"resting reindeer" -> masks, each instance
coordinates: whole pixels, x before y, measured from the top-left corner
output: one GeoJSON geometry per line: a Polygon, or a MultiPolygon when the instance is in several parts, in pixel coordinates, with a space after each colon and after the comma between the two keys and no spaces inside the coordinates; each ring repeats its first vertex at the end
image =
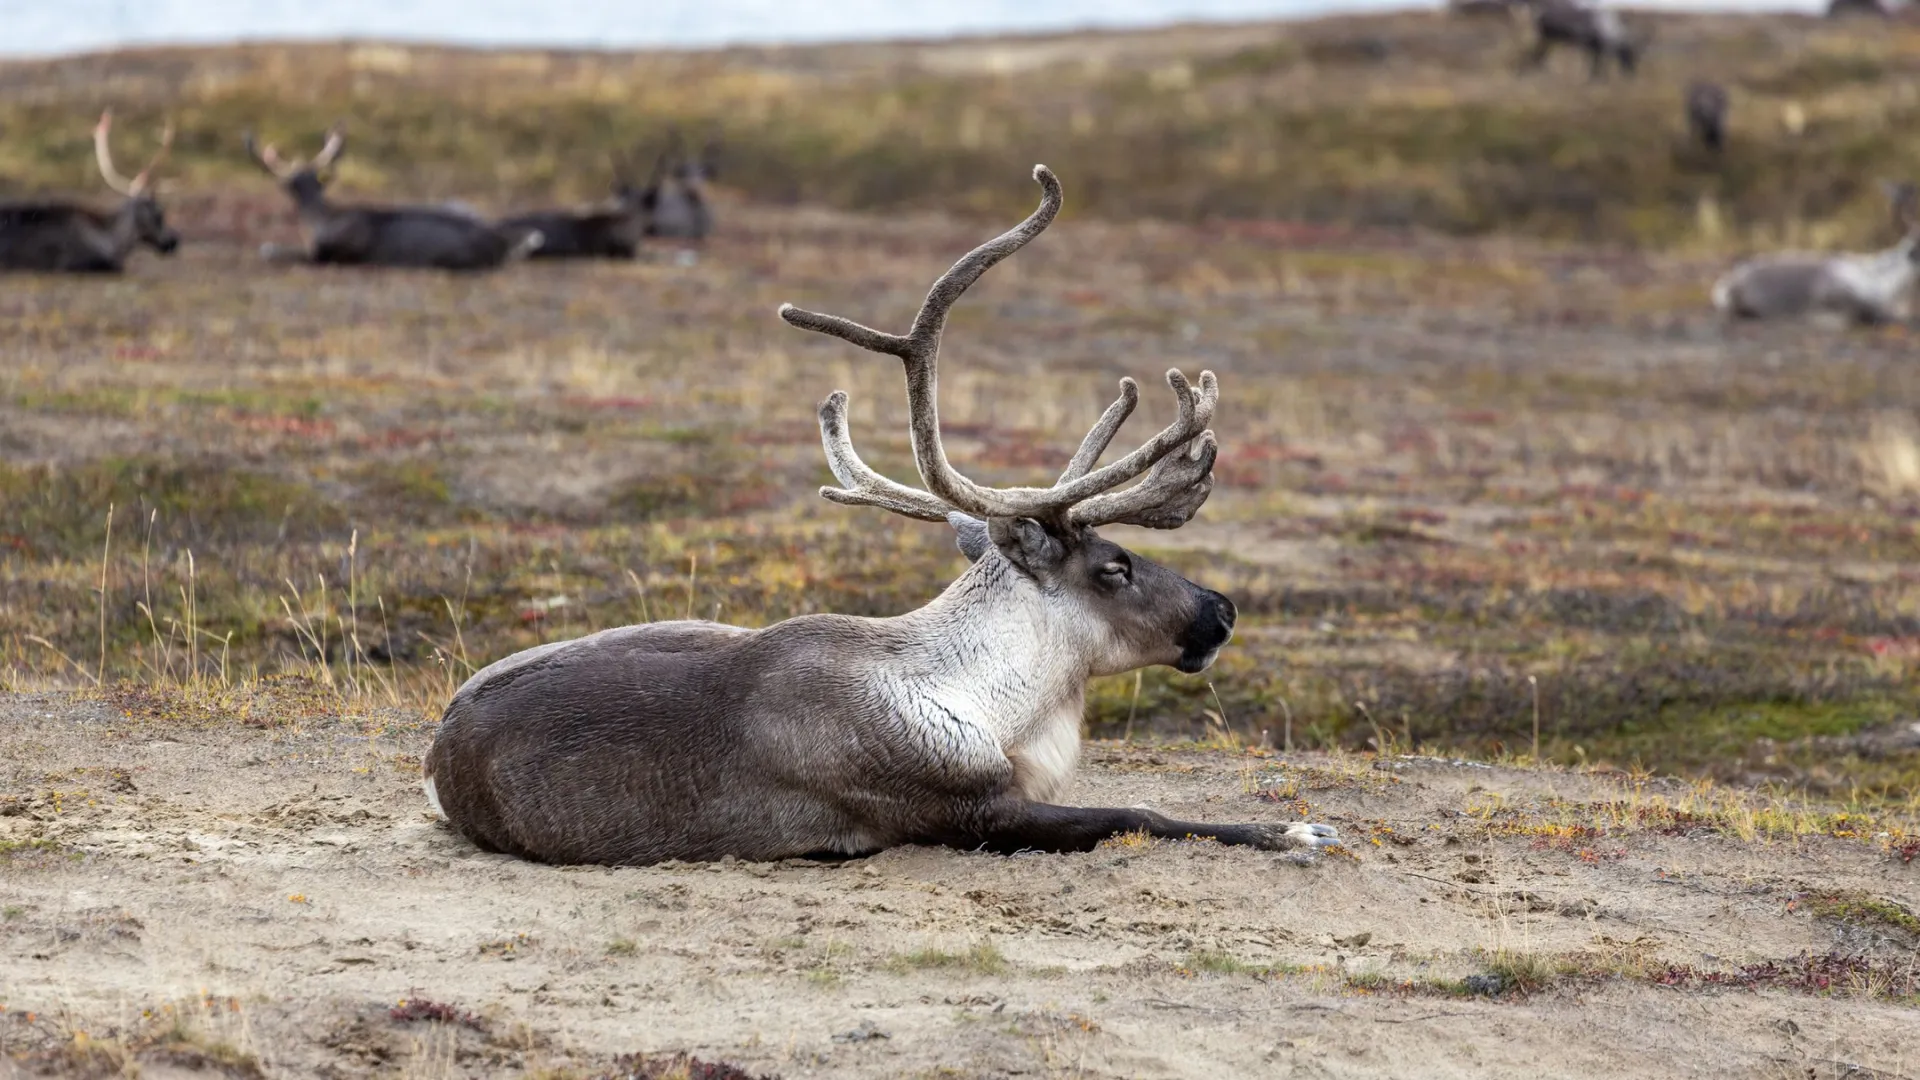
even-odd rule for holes
{"type": "Polygon", "coordinates": [[[634,258],[643,237],[653,232],[653,205],[657,200],[661,169],[657,166],[654,178],[643,188],[632,182],[630,159],[614,155],[614,180],[609,200],[588,209],[532,211],[502,219],[497,227],[509,231],[538,230],[544,241],[532,254],[536,258],[634,258]]]}
{"type": "Polygon", "coordinates": [[[105,213],[70,201],[0,203],[0,270],[119,273],[135,245],[143,242],[165,256],[175,252],[179,236],[166,225],[164,213],[152,193],[155,170],[166,159],[174,132],[167,126],[153,159],[129,181],[114,168],[109,144],[111,110],[103,112],[93,134],[98,166],[105,183],[124,198],[117,210],[105,213]]]}
{"type": "Polygon", "coordinates": [[[757,631],[695,620],[624,627],[516,653],[474,674],[450,702],[423,769],[429,803],[482,848],[553,863],[647,864],[663,860],[768,859],[819,854],[858,855],[909,842],[995,850],[1083,850],[1130,830],[1166,838],[1203,837],[1277,851],[1335,845],[1332,828],[1299,822],[1221,825],[1176,821],[1147,810],[1055,806],[1077,761],[1086,679],[1154,664],[1201,672],[1232,635],[1233,603],[1096,535],[1094,528],[1114,521],[1170,530],[1188,521],[1211,493],[1217,380],[1204,371],[1196,388],[1177,370],[1167,372],[1179,419],[1117,462],[1094,467],[1138,401],[1130,378],[1051,488],[983,488],[953,469],[942,446],[937,413],[937,350],[950,308],[985,271],[1041,234],[1060,208],[1061,190],[1051,171],[1035,167],[1044,201],[1025,222],[967,255],[935,282],[907,335],[886,334],[838,317],[782,306],[785,321],[904,361],[914,451],[924,490],[887,480],[862,462],[847,431],[847,395],[836,390],[818,409],[825,454],[842,487],[820,490],[829,500],[952,525],[972,566],[927,606],[890,619],[809,614],[757,631]]]}
{"type": "Polygon", "coordinates": [[[488,269],[524,257],[540,247],[544,237],[536,230],[510,232],[493,226],[469,212],[451,207],[335,205],[325,195],[326,174],[344,150],[344,134],[337,126],[328,132],[321,151],[308,161],[284,161],[273,146],[258,147],[251,131],[243,136],[248,153],[261,168],[276,179],[295,202],[307,241],[303,249],[264,244],[262,253],[268,260],[462,270],[488,269]]]}
{"type": "Polygon", "coordinates": [[[1904,230],[1904,237],[1893,246],[1880,252],[1831,254],[1790,252],[1755,257],[1740,264],[1716,281],[1712,291],[1713,306],[1724,317],[1760,319],[1803,316],[1822,313],[1839,315],[1859,324],[1874,324],[1904,320],[1909,315],[1911,295],[1920,267],[1920,218],[1915,215],[1915,189],[1910,183],[1890,187],[1895,219],[1904,230]]]}
{"type": "Polygon", "coordinates": [[[1535,46],[1522,60],[1522,70],[1540,68],[1555,45],[1568,45],[1585,50],[1589,54],[1591,78],[1604,77],[1608,57],[1614,59],[1623,75],[1632,76],[1644,42],[1631,37],[1617,12],[1579,0],[1525,0],[1532,11],[1537,37],[1535,46]]]}
{"type": "Polygon", "coordinates": [[[716,174],[718,139],[710,135],[698,158],[688,155],[678,130],[670,133],[668,148],[657,159],[653,175],[639,198],[647,213],[647,236],[702,241],[712,230],[714,220],[706,188],[716,174]]]}

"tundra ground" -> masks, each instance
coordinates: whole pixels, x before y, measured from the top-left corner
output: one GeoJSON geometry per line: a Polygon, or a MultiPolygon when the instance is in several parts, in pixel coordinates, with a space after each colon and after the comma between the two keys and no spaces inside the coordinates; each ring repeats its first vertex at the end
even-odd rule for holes
{"type": "Polygon", "coordinates": [[[259,725],[226,717],[237,702],[130,690],[97,695],[19,694],[0,700],[0,867],[0,1075],[117,1075],[131,1062],[146,1076],[619,1077],[618,1055],[678,1052],[785,1077],[1645,1076],[1901,1077],[1920,1072],[1912,1032],[1920,1014],[1920,900],[1911,821],[1898,823],[1680,783],[1404,757],[1194,751],[1095,743],[1072,796],[1207,819],[1331,820],[1351,842],[1313,866],[1217,844],[1116,840],[1088,854],[1004,857],[911,847],[852,862],[557,869],[479,853],[425,814],[416,773],[429,728],[404,716],[327,716],[322,689],[287,679],[250,696],[259,725]]]}

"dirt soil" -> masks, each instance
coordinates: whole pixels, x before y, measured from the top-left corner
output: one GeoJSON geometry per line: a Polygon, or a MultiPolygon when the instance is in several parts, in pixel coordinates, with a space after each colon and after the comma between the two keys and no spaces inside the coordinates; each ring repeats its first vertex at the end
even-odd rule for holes
{"type": "Polygon", "coordinates": [[[1090,743],[1072,798],[1216,820],[1308,816],[1337,825],[1351,846],[1304,867],[1277,855],[1198,843],[1113,843],[1087,854],[1004,857],[911,847],[848,862],[555,869],[479,852],[427,815],[416,770],[431,731],[328,722],[272,727],[159,724],[111,697],[23,694],[0,698],[0,1004],[0,1075],[111,1074],[132,1060],[142,1076],[589,1076],[624,1053],[680,1051],[778,1076],[1895,1076],[1920,1074],[1911,937],[1898,927],[1823,917],[1809,894],[1873,895],[1911,913],[1920,899],[1920,869],[1868,840],[1826,837],[1756,843],[1716,830],[1631,831],[1574,852],[1545,830],[1498,830],[1486,808],[1597,807],[1620,798],[1619,778],[1418,759],[1196,752],[1090,743]],[[1838,952],[1905,964],[1906,997],[1844,984],[1761,990],[1681,976],[1838,952]],[[1548,956],[1562,971],[1530,986],[1529,964],[1548,956]]]}

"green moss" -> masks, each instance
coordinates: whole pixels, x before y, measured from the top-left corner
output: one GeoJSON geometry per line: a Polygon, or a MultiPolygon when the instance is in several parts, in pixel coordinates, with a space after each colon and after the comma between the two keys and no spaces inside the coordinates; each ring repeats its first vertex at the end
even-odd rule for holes
{"type": "Polygon", "coordinates": [[[1844,892],[1811,894],[1802,898],[1803,905],[1814,916],[1853,926],[1882,931],[1891,930],[1920,940],[1920,917],[1896,902],[1857,891],[1844,892]]]}
{"type": "Polygon", "coordinates": [[[1179,965],[1183,970],[1219,975],[1263,975],[1269,970],[1268,966],[1245,961],[1226,951],[1202,949],[1189,953],[1179,965]]]}
{"type": "Polygon", "coordinates": [[[995,945],[984,941],[975,944],[962,952],[953,952],[935,948],[924,948],[906,953],[896,954],[885,963],[888,969],[897,972],[933,969],[942,970],[956,970],[985,975],[996,975],[1006,971],[1008,962],[995,945]]]}

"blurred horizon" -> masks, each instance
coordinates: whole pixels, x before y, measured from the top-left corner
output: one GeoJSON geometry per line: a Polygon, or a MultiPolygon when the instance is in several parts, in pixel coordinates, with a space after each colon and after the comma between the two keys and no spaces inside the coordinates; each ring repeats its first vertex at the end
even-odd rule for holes
{"type": "MultiPolygon", "coordinates": [[[[852,0],[831,5],[798,5],[780,0],[667,0],[616,8],[583,0],[558,0],[538,5],[516,0],[338,0],[318,5],[287,0],[69,0],[60,4],[33,2],[7,14],[13,32],[0,42],[0,57],[42,57],[145,46],[224,44],[272,40],[372,39],[426,45],[551,48],[699,48],[1151,28],[1182,23],[1269,20],[1435,8],[1440,4],[1418,0],[1061,0],[1042,6],[1022,0],[979,0],[965,5],[948,0],[852,0]]],[[[1656,10],[1760,12],[1818,12],[1822,0],[1638,0],[1623,7],[1656,10]]]]}

